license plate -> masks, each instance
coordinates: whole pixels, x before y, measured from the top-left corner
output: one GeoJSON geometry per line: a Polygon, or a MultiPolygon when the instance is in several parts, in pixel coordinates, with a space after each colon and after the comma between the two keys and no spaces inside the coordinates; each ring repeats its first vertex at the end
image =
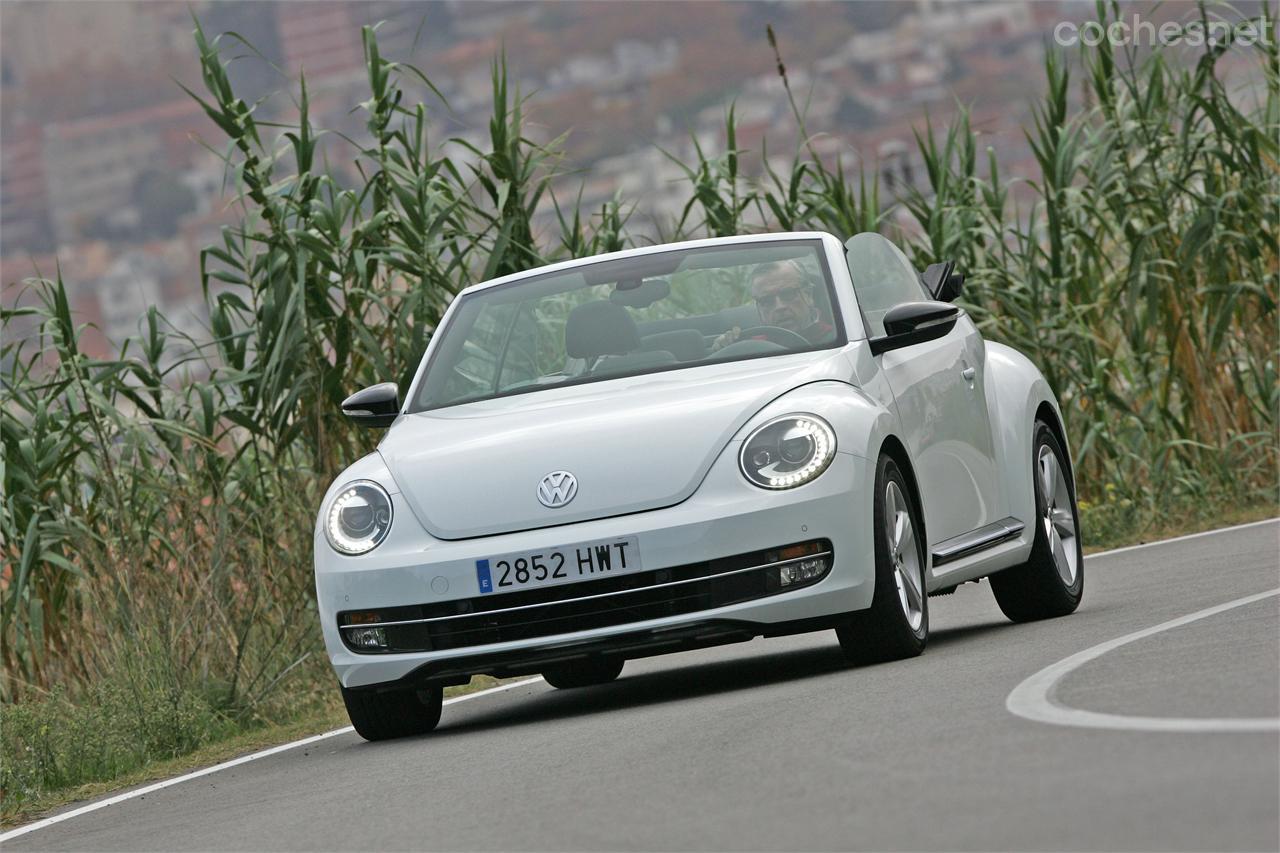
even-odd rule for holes
{"type": "Polygon", "coordinates": [[[642,569],[637,537],[630,536],[535,551],[518,552],[476,561],[476,572],[480,593],[485,594],[528,589],[634,572],[642,569]]]}

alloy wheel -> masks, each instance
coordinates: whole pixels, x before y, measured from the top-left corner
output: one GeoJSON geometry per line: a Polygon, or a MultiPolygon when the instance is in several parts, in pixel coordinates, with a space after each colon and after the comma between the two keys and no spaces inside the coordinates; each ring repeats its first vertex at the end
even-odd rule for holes
{"type": "Polygon", "coordinates": [[[910,505],[897,483],[891,480],[885,487],[885,515],[886,533],[900,604],[912,631],[919,631],[924,617],[924,586],[920,555],[911,516],[910,505]]]}
{"type": "Polygon", "coordinates": [[[1057,456],[1048,445],[1040,447],[1037,460],[1040,488],[1045,504],[1041,522],[1052,554],[1055,566],[1064,583],[1069,587],[1074,585],[1078,573],[1075,520],[1069,486],[1060,466],[1057,456]]]}

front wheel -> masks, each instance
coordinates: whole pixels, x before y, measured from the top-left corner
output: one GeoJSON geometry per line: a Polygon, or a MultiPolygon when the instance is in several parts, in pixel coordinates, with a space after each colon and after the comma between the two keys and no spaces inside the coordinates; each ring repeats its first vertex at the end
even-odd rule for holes
{"type": "Polygon", "coordinates": [[[873,602],[870,608],[851,615],[847,623],[836,630],[846,660],[858,664],[881,662],[917,656],[924,650],[929,632],[928,605],[924,577],[926,554],[922,527],[909,485],[893,458],[882,455],[878,461],[874,489],[874,536],[875,572],[873,602]]]}
{"type": "Polygon", "coordinates": [[[434,730],[441,716],[443,697],[440,685],[418,689],[398,689],[379,692],[372,689],[349,689],[342,686],[342,695],[350,720],[357,733],[366,740],[375,741],[424,734],[434,730]]]}
{"type": "Polygon", "coordinates": [[[620,674],[624,665],[624,660],[592,659],[552,665],[542,672],[543,679],[554,688],[567,689],[604,684],[615,680],[620,674]]]}
{"type": "Polygon", "coordinates": [[[1028,562],[993,574],[990,578],[991,587],[1000,609],[1011,621],[1024,622],[1067,615],[1076,610],[1082,597],[1084,583],[1082,554],[1074,482],[1066,455],[1051,428],[1042,421],[1037,421],[1032,457],[1035,501],[1035,532],[1032,550],[1028,562]]]}

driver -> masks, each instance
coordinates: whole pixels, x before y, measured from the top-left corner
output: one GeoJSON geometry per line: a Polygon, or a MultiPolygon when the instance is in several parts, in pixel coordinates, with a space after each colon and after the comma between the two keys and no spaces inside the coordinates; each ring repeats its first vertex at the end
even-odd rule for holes
{"type": "MultiPolygon", "coordinates": [[[[751,274],[751,291],[763,325],[778,327],[797,334],[814,345],[829,340],[835,328],[822,319],[815,305],[812,291],[803,268],[794,259],[761,264],[751,274]]],[[[738,340],[743,330],[736,326],[718,337],[712,345],[712,351],[718,350],[738,340]]],[[[762,335],[757,339],[767,339],[762,335]]]]}

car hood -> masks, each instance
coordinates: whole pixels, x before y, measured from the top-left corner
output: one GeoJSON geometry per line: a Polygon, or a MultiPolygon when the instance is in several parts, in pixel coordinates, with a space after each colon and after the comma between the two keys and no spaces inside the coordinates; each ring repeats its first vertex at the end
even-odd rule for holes
{"type": "Polygon", "coordinates": [[[746,421],[770,401],[801,384],[848,375],[848,367],[839,349],[710,365],[544,390],[407,415],[390,430],[378,448],[413,513],[432,536],[442,539],[460,539],[557,525],[667,507],[691,496],[721,451],[746,421]],[[539,502],[538,488],[545,475],[566,470],[577,478],[578,492],[566,505],[552,509],[539,502]]]}

